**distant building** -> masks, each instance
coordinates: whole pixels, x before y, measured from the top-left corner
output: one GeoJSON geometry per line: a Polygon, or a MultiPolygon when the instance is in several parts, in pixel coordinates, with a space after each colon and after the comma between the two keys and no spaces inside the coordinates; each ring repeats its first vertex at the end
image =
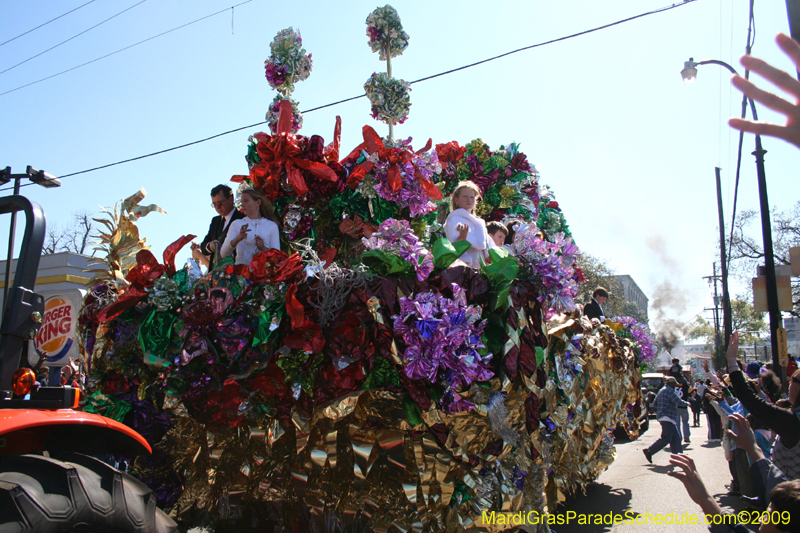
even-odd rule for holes
{"type": "Polygon", "coordinates": [[[645,317],[648,317],[648,304],[649,300],[647,297],[630,275],[616,275],[615,277],[620,284],[622,285],[625,299],[637,305],[638,308],[644,313],[645,317]]]}

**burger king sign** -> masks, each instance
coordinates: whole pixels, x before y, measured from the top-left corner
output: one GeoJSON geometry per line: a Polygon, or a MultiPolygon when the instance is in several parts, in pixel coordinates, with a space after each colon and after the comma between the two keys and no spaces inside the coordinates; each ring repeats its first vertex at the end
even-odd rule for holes
{"type": "Polygon", "coordinates": [[[33,342],[37,356],[36,358],[44,357],[44,366],[63,366],[69,363],[69,356],[74,357],[76,352],[75,326],[78,309],[72,299],[64,295],[54,295],[46,300],[42,325],[33,342]]]}

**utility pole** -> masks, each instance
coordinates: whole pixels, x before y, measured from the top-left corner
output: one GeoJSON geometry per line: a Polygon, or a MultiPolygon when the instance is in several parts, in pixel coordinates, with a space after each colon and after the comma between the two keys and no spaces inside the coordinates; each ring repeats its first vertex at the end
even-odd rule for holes
{"type": "Polygon", "coordinates": [[[722,294],[722,309],[724,337],[724,350],[727,351],[728,346],[732,330],[732,313],[729,293],[728,288],[728,270],[726,253],[725,232],[722,198],[721,188],[720,167],[715,167],[718,209],[720,240],[721,268],[722,294]]]}
{"type": "Polygon", "coordinates": [[[721,346],[720,321],[719,305],[720,301],[718,294],[717,280],[719,279],[716,268],[716,262],[713,263],[713,275],[704,277],[702,278],[714,283],[714,308],[705,308],[704,311],[712,311],[715,331],[714,341],[715,345],[715,354],[719,357],[721,346]]]}

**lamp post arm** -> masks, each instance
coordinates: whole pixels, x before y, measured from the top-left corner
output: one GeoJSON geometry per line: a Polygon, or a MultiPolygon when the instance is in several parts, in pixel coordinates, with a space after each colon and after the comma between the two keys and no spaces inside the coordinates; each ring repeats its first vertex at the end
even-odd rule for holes
{"type": "Polygon", "coordinates": [[[703,60],[696,63],[697,65],[714,64],[722,66],[729,70],[733,74],[738,74],[738,72],[729,64],[723,61],[719,60],[709,59],[711,60],[703,60]]]}
{"type": "MultiPolygon", "coordinates": [[[[711,60],[703,60],[696,63],[698,65],[713,64],[723,66],[733,74],[738,75],[738,72],[729,64],[723,61],[719,60],[709,59],[711,60]]],[[[757,121],[758,119],[756,108],[753,100],[748,97],[747,99],[749,103],[753,117],[753,119],[757,121]]]]}

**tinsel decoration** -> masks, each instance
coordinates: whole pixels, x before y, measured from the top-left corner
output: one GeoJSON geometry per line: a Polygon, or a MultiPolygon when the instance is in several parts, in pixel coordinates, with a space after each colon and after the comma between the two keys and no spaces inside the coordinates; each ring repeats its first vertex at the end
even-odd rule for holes
{"type": "Polygon", "coordinates": [[[409,36],[403,29],[398,12],[389,5],[375,9],[366,19],[368,42],[373,52],[378,52],[381,62],[402,54],[408,46],[409,36]]]}
{"type": "Polygon", "coordinates": [[[311,54],[307,54],[302,45],[302,39],[299,32],[294,31],[291,26],[278,32],[270,44],[271,55],[265,62],[265,70],[268,83],[274,89],[284,98],[288,98],[294,90],[295,84],[308,78],[312,69],[311,54]]]}
{"type": "Polygon", "coordinates": [[[392,77],[386,73],[374,73],[363,86],[371,105],[371,116],[375,119],[393,125],[404,123],[408,116],[411,104],[410,99],[410,83],[392,77]]]}
{"type": "Polygon", "coordinates": [[[269,107],[265,117],[269,127],[270,131],[273,135],[277,133],[277,129],[280,112],[280,102],[287,99],[290,101],[293,115],[292,122],[291,131],[294,135],[302,128],[303,120],[302,114],[299,109],[299,103],[293,99],[279,95],[277,95],[273,100],[269,107]]]}

